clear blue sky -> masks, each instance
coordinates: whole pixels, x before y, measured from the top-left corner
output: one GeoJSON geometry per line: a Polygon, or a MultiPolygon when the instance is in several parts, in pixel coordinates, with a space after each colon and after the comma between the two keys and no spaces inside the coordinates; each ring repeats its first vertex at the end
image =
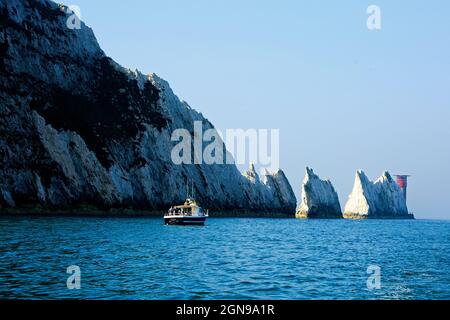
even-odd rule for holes
{"type": "Polygon", "coordinates": [[[321,177],[332,179],[344,206],[353,184],[355,171],[362,168],[374,180],[385,168],[394,173],[412,174],[409,190],[409,208],[420,218],[450,218],[450,33],[450,1],[363,1],[359,0],[337,1],[239,1],[235,0],[219,1],[204,0],[186,1],[101,1],[75,0],[64,4],[77,4],[81,9],[82,19],[93,28],[99,42],[106,53],[125,67],[136,68],[145,73],[154,72],[169,81],[176,94],[200,111],[219,128],[279,128],[281,137],[281,164],[298,196],[305,166],[312,166],[321,177]],[[382,11],[382,31],[369,31],[366,27],[366,9],[371,4],[379,5],[382,11]]]}

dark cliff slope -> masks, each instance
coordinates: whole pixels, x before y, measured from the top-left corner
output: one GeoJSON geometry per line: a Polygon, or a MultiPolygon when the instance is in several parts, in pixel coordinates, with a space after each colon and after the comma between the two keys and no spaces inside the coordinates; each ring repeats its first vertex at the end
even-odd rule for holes
{"type": "Polygon", "coordinates": [[[174,95],[167,82],[152,74],[147,76],[123,68],[106,56],[99,46],[91,29],[83,24],[81,29],[69,29],[66,24],[68,16],[65,7],[46,0],[0,0],[0,206],[2,211],[31,207],[46,210],[62,210],[84,205],[101,209],[122,208],[153,210],[164,210],[173,203],[182,201],[185,194],[187,179],[194,180],[197,198],[204,206],[214,210],[295,213],[296,200],[289,183],[282,172],[267,175],[264,180],[271,182],[257,187],[241,174],[234,165],[175,165],[169,156],[174,143],[170,140],[173,130],[184,127],[193,133],[193,121],[202,121],[204,129],[213,128],[210,122],[174,95]]]}

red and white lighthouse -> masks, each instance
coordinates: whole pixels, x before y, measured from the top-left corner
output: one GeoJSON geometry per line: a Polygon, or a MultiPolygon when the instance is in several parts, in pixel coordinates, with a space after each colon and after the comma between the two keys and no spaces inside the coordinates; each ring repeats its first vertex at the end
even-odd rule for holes
{"type": "Polygon", "coordinates": [[[405,200],[406,202],[407,197],[407,193],[408,179],[410,176],[411,175],[395,175],[397,184],[399,185],[403,192],[405,200]]]}

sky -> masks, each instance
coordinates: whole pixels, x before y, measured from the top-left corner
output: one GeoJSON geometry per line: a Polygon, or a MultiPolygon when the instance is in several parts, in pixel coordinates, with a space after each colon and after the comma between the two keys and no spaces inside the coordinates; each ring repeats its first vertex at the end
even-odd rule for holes
{"type": "Polygon", "coordinates": [[[356,170],[363,169],[373,181],[386,169],[395,174],[410,174],[408,201],[409,210],[419,218],[450,219],[450,122],[450,1],[417,1],[352,0],[342,1],[322,0],[298,1],[230,0],[156,1],[152,0],[108,1],[74,0],[63,4],[80,6],[82,20],[93,29],[104,52],[123,66],[147,73],[153,72],[168,81],[175,93],[210,120],[218,129],[237,128],[280,129],[280,163],[299,199],[306,165],[312,167],[319,176],[333,181],[343,208],[353,187],[356,170]],[[368,5],[377,5],[381,10],[381,30],[369,30],[366,25],[368,5]]]}

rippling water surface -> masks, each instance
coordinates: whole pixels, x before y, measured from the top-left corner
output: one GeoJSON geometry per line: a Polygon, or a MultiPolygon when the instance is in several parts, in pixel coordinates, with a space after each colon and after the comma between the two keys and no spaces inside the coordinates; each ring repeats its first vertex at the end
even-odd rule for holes
{"type": "Polygon", "coordinates": [[[150,218],[0,218],[0,298],[56,299],[61,298],[104,299],[450,299],[450,221],[374,221],[210,218],[205,227],[163,226],[162,219],[150,218]],[[367,269],[370,264],[381,267],[381,290],[367,290],[367,269]],[[81,268],[81,290],[67,290],[67,266],[76,265],[81,268]]]}

